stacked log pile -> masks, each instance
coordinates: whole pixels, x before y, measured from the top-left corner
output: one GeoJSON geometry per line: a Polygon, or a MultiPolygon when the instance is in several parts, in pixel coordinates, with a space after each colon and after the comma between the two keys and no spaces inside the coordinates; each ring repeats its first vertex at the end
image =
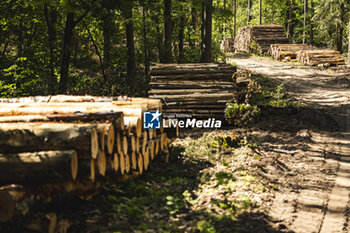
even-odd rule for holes
{"type": "Polygon", "coordinates": [[[227,103],[235,97],[236,91],[236,87],[234,79],[236,68],[228,64],[221,64],[203,63],[201,64],[165,64],[154,66],[151,70],[151,75],[149,97],[155,99],[160,99],[164,102],[163,107],[163,113],[174,114],[188,114],[193,117],[206,119],[211,118],[222,119],[224,116],[224,110],[227,103]]]}
{"type": "Polygon", "coordinates": [[[268,53],[270,49],[270,44],[286,44],[290,41],[286,36],[283,26],[279,25],[261,25],[257,26],[247,26],[239,28],[237,35],[235,39],[234,47],[236,52],[257,53],[261,54],[262,53],[268,53]]]}
{"type": "Polygon", "coordinates": [[[339,51],[329,50],[301,50],[297,52],[297,59],[301,64],[313,66],[321,66],[325,67],[343,65],[345,64],[345,60],[343,56],[341,55],[339,51]]]}
{"type": "Polygon", "coordinates": [[[18,198],[11,199],[12,189],[5,188],[14,184],[28,187],[55,184],[63,189],[75,192],[83,188],[72,188],[70,184],[88,189],[96,186],[97,181],[130,173],[142,174],[149,166],[150,162],[159,154],[167,154],[168,138],[167,134],[163,129],[157,130],[144,130],[142,124],[142,116],[144,111],[162,111],[162,105],[160,100],[141,98],[108,98],[87,96],[83,97],[73,96],[54,96],[50,97],[30,97],[14,99],[2,99],[0,106],[0,185],[4,185],[0,189],[0,222],[8,221],[14,212],[15,204],[7,206],[8,201],[1,200],[2,196],[16,203],[18,198]],[[77,185],[86,181],[89,185],[77,185]]]}
{"type": "Polygon", "coordinates": [[[289,61],[297,58],[297,55],[298,51],[303,50],[312,50],[313,48],[313,46],[304,44],[272,44],[270,48],[270,53],[273,58],[277,60],[284,60],[289,61]]]}
{"type": "Polygon", "coordinates": [[[223,40],[222,39],[220,46],[221,51],[225,53],[230,53],[234,52],[234,38],[227,38],[223,40]]]}

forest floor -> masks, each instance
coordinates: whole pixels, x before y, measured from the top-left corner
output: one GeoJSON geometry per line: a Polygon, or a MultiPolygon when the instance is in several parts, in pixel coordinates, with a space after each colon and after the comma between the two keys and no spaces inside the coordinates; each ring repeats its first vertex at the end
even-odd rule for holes
{"type": "Polygon", "coordinates": [[[272,108],[266,111],[250,130],[227,128],[215,131],[201,130],[187,130],[171,144],[169,163],[165,163],[163,157],[152,162],[149,170],[142,175],[119,186],[112,184],[104,186],[101,192],[90,200],[78,200],[33,211],[25,216],[0,226],[0,232],[48,232],[38,219],[44,213],[55,212],[58,217],[57,233],[72,232],[225,232],[350,232],[350,71],[339,70],[335,71],[301,66],[296,64],[277,62],[268,58],[239,56],[229,59],[240,67],[266,77],[276,85],[283,84],[291,98],[301,103],[302,107],[272,108]]]}

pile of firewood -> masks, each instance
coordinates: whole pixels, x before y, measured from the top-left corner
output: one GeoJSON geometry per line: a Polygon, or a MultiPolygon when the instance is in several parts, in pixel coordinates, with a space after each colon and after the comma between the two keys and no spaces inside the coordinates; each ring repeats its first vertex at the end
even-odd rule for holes
{"type": "Polygon", "coordinates": [[[313,46],[304,44],[272,44],[270,48],[270,53],[273,58],[277,60],[284,60],[289,61],[297,58],[297,55],[298,51],[303,50],[312,50],[313,48],[313,46]]]}
{"type": "Polygon", "coordinates": [[[151,71],[151,75],[149,97],[155,99],[161,99],[163,102],[163,113],[182,114],[187,114],[197,118],[211,118],[222,119],[224,116],[224,110],[227,102],[233,99],[236,93],[236,85],[234,79],[234,75],[236,71],[236,67],[228,64],[220,64],[204,63],[202,64],[163,64],[152,67],[151,71]]]}
{"type": "Polygon", "coordinates": [[[234,38],[227,38],[223,40],[222,39],[220,46],[221,51],[225,53],[229,53],[234,52],[234,38]]]}
{"type": "Polygon", "coordinates": [[[239,28],[237,35],[235,39],[234,47],[236,52],[257,53],[261,54],[262,53],[268,53],[270,49],[270,44],[286,44],[290,41],[286,36],[283,26],[277,25],[262,25],[258,26],[247,26],[239,28]]]}
{"type": "Polygon", "coordinates": [[[167,134],[162,128],[158,130],[144,130],[142,124],[142,116],[144,111],[161,111],[162,105],[160,100],[143,98],[110,98],[87,96],[67,96],[39,97],[29,97],[14,99],[0,99],[0,184],[4,186],[0,188],[0,222],[7,221],[12,217],[16,204],[19,200],[18,195],[12,195],[13,190],[11,185],[16,184],[26,186],[50,184],[54,184],[68,191],[77,191],[77,188],[72,188],[72,183],[76,186],[82,182],[88,182],[87,187],[93,187],[97,180],[109,178],[129,173],[142,174],[148,167],[151,160],[161,153],[167,154],[168,138],[167,134]]]}
{"type": "Polygon", "coordinates": [[[341,55],[339,51],[329,50],[301,50],[297,52],[297,59],[301,64],[313,66],[317,66],[328,67],[334,65],[334,66],[343,65],[345,64],[345,60],[343,56],[341,55]]]}

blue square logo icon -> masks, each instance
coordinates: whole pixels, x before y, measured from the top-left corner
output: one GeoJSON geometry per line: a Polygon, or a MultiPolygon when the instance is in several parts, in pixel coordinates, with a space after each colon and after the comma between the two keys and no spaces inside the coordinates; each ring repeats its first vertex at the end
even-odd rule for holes
{"type": "Polygon", "coordinates": [[[144,112],[143,117],[143,128],[146,129],[160,129],[161,127],[161,113],[158,111],[154,112],[144,112]]]}

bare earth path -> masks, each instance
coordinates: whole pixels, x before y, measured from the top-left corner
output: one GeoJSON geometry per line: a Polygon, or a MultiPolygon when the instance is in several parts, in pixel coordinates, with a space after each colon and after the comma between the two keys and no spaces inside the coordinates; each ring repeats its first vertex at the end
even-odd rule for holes
{"type": "Polygon", "coordinates": [[[254,73],[263,75],[272,78],[274,82],[285,86],[289,94],[304,105],[299,112],[283,112],[275,114],[268,119],[257,124],[253,132],[258,138],[263,153],[273,159],[270,167],[268,163],[265,168],[268,175],[274,177],[278,191],[273,203],[268,211],[268,215],[276,230],[283,232],[350,232],[350,71],[343,71],[322,70],[315,68],[294,66],[289,63],[284,63],[270,60],[266,58],[232,58],[228,62],[235,62],[241,68],[247,69],[254,73]]]}

